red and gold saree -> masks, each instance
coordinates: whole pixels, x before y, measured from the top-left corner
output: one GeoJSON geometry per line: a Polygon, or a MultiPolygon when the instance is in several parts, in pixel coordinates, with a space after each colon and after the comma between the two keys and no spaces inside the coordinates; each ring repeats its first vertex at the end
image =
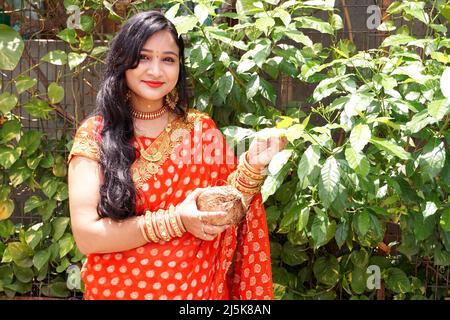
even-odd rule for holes
{"type": "MultiPolygon", "coordinates": [[[[266,219],[261,194],[257,194],[252,200],[245,219],[241,224],[229,228],[211,241],[200,240],[189,233],[167,242],[151,243],[127,251],[104,254],[89,254],[84,262],[81,273],[85,288],[84,299],[207,299],[219,300],[228,299],[273,299],[270,248],[266,219]]],[[[155,154],[160,153],[160,160],[151,166],[140,157],[139,148],[134,136],[131,142],[135,148],[137,157],[132,167],[132,173],[137,192],[136,201],[136,212],[141,215],[147,210],[167,209],[170,204],[176,205],[182,202],[188,194],[198,187],[216,186],[226,184],[228,175],[237,168],[236,158],[213,121],[207,114],[190,109],[186,121],[177,118],[171,122],[171,129],[164,131],[156,138],[139,137],[148,153],[155,154]]],[[[102,125],[102,118],[98,116],[86,119],[77,131],[68,161],[75,155],[81,155],[98,161],[102,125]]]]}

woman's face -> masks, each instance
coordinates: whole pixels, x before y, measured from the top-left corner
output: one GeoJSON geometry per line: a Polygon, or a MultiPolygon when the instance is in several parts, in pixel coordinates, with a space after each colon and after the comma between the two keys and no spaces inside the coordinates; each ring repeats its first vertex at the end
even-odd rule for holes
{"type": "Polygon", "coordinates": [[[129,69],[125,71],[126,80],[128,87],[132,92],[133,98],[138,101],[159,101],[175,87],[177,83],[180,70],[180,55],[178,46],[174,38],[170,32],[166,30],[162,30],[152,35],[145,43],[140,54],[140,58],[138,66],[134,69],[129,69]]]}

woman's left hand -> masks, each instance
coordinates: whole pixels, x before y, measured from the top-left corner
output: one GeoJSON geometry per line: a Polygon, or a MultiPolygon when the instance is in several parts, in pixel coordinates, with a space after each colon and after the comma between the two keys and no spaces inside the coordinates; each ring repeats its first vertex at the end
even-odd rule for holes
{"type": "Polygon", "coordinates": [[[249,148],[248,152],[248,156],[247,160],[250,165],[257,169],[262,170],[269,164],[275,154],[276,154],[284,149],[288,143],[288,139],[285,137],[273,136],[275,137],[262,138],[256,137],[252,142],[249,148]]]}

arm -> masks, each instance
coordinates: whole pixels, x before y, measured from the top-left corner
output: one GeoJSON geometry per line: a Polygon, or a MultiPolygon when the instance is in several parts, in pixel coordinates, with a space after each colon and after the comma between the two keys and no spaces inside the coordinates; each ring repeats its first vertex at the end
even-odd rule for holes
{"type": "Polygon", "coordinates": [[[146,241],[142,235],[139,228],[139,224],[143,222],[143,216],[134,217],[118,222],[114,221],[109,218],[100,218],[97,213],[97,205],[100,200],[100,187],[103,181],[103,175],[98,162],[82,156],[74,156],[69,163],[68,174],[69,200],[71,223],[73,234],[79,250],[84,254],[117,252],[132,249],[146,244],[146,241]]]}

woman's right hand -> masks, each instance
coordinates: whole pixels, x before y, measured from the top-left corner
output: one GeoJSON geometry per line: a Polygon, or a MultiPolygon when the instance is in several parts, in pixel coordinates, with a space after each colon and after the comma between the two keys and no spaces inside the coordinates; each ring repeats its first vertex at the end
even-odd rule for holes
{"type": "Polygon", "coordinates": [[[209,217],[214,216],[219,218],[224,217],[229,213],[221,211],[199,211],[196,203],[198,196],[207,188],[197,188],[188,195],[183,202],[176,206],[177,213],[178,213],[186,230],[196,237],[203,240],[211,241],[219,234],[226,230],[231,225],[220,225],[222,226],[208,224],[202,220],[205,217],[209,217]]]}

